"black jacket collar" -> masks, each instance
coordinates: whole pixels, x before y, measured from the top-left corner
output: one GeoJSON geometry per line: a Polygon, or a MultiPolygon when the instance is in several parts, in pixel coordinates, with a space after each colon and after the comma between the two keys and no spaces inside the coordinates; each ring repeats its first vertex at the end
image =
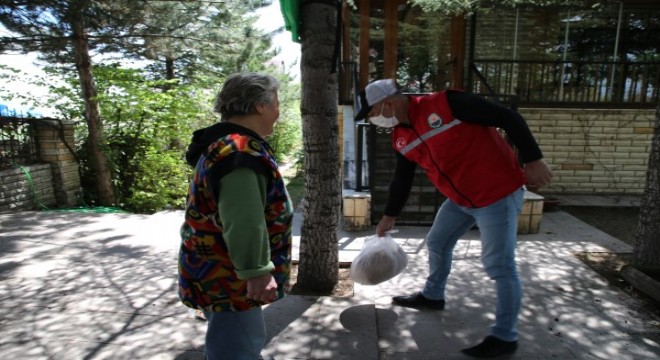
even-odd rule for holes
{"type": "Polygon", "coordinates": [[[186,162],[192,167],[196,166],[199,156],[212,144],[220,138],[230,134],[236,134],[247,135],[256,139],[261,142],[265,142],[263,138],[253,131],[237,124],[226,122],[220,122],[208,127],[194,131],[192,139],[186,153],[186,162]]]}

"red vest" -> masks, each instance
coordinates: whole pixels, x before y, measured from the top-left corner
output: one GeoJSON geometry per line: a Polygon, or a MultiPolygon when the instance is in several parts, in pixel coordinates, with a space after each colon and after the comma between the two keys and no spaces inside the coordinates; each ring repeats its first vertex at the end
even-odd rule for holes
{"type": "Polygon", "coordinates": [[[409,112],[409,120],[412,127],[402,126],[395,127],[392,133],[392,141],[394,149],[421,167],[438,190],[458,205],[474,208],[485,207],[506,196],[526,183],[525,175],[518,163],[515,153],[496,128],[463,122],[453,116],[444,91],[419,97],[410,97],[409,112]]]}

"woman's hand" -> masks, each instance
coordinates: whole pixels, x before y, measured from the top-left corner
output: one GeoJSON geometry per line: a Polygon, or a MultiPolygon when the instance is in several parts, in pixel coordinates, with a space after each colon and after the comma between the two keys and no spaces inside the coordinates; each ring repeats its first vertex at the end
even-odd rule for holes
{"type": "Polygon", "coordinates": [[[272,275],[269,273],[258,277],[247,279],[247,298],[260,302],[265,303],[273,301],[277,298],[277,284],[274,279],[272,275]]]}

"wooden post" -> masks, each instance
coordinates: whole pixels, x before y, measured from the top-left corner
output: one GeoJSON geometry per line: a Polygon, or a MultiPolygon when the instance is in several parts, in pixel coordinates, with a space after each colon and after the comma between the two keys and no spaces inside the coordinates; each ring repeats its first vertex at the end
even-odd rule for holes
{"type": "Polygon", "coordinates": [[[369,46],[370,39],[369,35],[370,25],[370,0],[360,0],[359,7],[360,18],[359,39],[359,88],[362,89],[369,83],[369,46]]]}
{"type": "Polygon", "coordinates": [[[351,59],[350,27],[350,15],[351,17],[349,6],[346,1],[343,1],[341,13],[342,17],[342,54],[343,70],[341,73],[342,79],[341,83],[342,87],[340,90],[340,103],[344,104],[351,103],[351,87],[355,85],[352,83],[352,74],[355,69],[353,69],[350,63],[351,59]]]}
{"type": "Polygon", "coordinates": [[[342,40],[342,61],[347,62],[351,62],[351,53],[350,30],[350,24],[351,12],[348,3],[344,0],[342,6],[342,23],[343,27],[342,32],[343,37],[342,40]]]}
{"type": "Polygon", "coordinates": [[[384,78],[392,78],[396,79],[398,50],[398,9],[399,1],[385,1],[385,25],[384,32],[385,30],[384,45],[384,78]]]}

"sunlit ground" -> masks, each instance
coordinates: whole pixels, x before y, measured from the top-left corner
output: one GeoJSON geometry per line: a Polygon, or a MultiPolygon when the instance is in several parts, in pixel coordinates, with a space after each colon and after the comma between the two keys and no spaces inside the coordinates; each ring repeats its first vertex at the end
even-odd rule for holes
{"type": "MultiPolygon", "coordinates": [[[[7,359],[203,359],[204,323],[193,318],[176,296],[176,260],[181,212],[174,211],[150,215],[38,212],[0,214],[0,353],[7,359]]],[[[282,359],[460,359],[459,350],[478,342],[487,334],[494,318],[495,295],[492,282],[481,271],[479,234],[475,231],[468,232],[457,244],[454,266],[447,289],[447,309],[440,312],[420,311],[392,306],[391,296],[419,291],[427,274],[426,250],[423,241],[426,228],[400,227],[395,239],[409,255],[408,266],[401,275],[376,286],[356,285],[352,298],[291,296],[264,309],[268,327],[268,343],[262,355],[282,359]]],[[[660,354],[658,319],[640,310],[636,300],[609,284],[572,254],[587,251],[630,252],[629,246],[559,210],[544,216],[540,234],[519,236],[518,261],[525,292],[520,319],[520,347],[513,359],[657,359],[660,354]]],[[[338,235],[342,257],[359,253],[360,243],[370,232],[353,233],[342,232],[338,235]]]]}

